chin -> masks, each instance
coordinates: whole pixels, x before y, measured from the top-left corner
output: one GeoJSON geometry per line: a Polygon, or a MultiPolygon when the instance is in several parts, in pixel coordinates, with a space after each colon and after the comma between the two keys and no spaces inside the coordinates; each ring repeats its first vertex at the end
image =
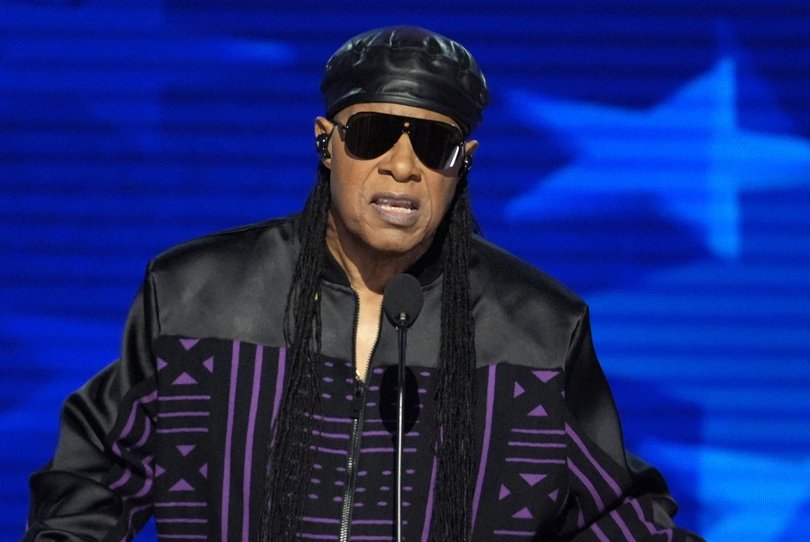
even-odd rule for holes
{"type": "Polygon", "coordinates": [[[374,236],[374,238],[366,240],[367,245],[373,249],[383,254],[387,254],[404,256],[415,251],[421,253],[428,249],[430,243],[425,236],[421,236],[409,235],[400,233],[396,234],[381,236],[374,236]]]}

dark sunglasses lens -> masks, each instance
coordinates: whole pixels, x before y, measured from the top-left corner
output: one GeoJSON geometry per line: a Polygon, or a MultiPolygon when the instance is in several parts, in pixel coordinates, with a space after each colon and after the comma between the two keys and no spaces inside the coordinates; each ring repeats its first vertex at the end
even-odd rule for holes
{"type": "Polygon", "coordinates": [[[359,113],[351,117],[347,124],[348,128],[345,141],[346,146],[350,153],[361,159],[371,159],[380,156],[386,152],[394,145],[402,133],[401,122],[395,117],[384,115],[359,113]]]}
{"type": "Polygon", "coordinates": [[[454,127],[434,121],[413,121],[409,134],[413,148],[420,160],[427,166],[434,169],[444,169],[453,166],[460,152],[460,135],[454,127]]]}

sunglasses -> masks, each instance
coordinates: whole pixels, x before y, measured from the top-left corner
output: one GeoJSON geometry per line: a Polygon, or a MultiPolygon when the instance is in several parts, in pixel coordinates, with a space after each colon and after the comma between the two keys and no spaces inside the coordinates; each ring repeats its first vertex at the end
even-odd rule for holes
{"type": "Polygon", "coordinates": [[[345,125],[332,121],[341,131],[342,138],[349,153],[357,158],[365,160],[376,158],[384,154],[395,145],[403,133],[407,133],[415,153],[421,162],[429,168],[439,170],[453,167],[463,155],[464,137],[458,128],[444,122],[372,112],[360,112],[351,116],[345,125]]]}

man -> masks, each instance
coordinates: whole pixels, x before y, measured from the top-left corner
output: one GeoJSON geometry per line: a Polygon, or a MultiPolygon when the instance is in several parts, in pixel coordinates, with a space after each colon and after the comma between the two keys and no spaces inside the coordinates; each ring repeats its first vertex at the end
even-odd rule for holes
{"type": "Polygon", "coordinates": [[[389,540],[394,533],[394,416],[396,335],[380,314],[384,289],[394,276],[406,271],[419,279],[425,306],[409,332],[404,477],[403,527],[406,540],[690,540],[670,522],[675,508],[658,473],[625,455],[617,413],[591,344],[587,305],[552,279],[475,236],[467,192],[467,174],[478,143],[469,137],[489,100],[485,80],[473,58],[459,43],[420,28],[397,27],[375,30],[352,38],[329,59],[322,84],[326,115],[314,121],[319,177],[302,215],[225,232],[180,245],[154,259],[130,314],[120,360],[103,371],[66,402],[59,445],[52,464],[31,478],[32,504],[26,540],[127,540],[154,514],[161,539],[271,540],[389,540]]]}

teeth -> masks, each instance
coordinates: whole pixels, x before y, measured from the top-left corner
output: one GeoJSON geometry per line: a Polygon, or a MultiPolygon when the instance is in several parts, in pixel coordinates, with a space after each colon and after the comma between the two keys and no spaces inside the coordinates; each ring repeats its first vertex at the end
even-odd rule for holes
{"type": "Polygon", "coordinates": [[[378,205],[382,208],[386,210],[401,213],[408,213],[414,210],[410,207],[400,207],[388,205],[378,205]]]}
{"type": "Polygon", "coordinates": [[[412,210],[416,208],[415,203],[409,200],[400,199],[396,199],[380,198],[375,201],[376,204],[380,206],[388,209],[405,210],[412,210]]]}

